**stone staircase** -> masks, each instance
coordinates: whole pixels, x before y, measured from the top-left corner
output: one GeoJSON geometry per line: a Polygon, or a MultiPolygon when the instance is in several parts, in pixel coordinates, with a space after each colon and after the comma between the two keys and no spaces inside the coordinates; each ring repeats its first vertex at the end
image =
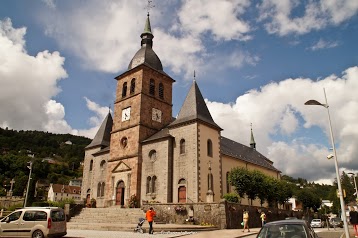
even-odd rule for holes
{"type": "MultiPolygon", "coordinates": [[[[130,208],[112,207],[107,208],[84,208],[79,215],[71,218],[69,222],[67,222],[67,229],[90,230],[124,231],[132,231],[136,227],[138,223],[138,219],[142,217],[145,218],[145,214],[142,209],[138,208],[130,208]]],[[[174,224],[163,224],[158,221],[154,221],[154,226],[155,230],[160,231],[193,231],[216,230],[217,228],[212,227],[208,227],[196,225],[174,224]]],[[[146,221],[143,226],[144,230],[149,230],[149,225],[146,221]]]]}
{"type": "Polygon", "coordinates": [[[133,208],[129,209],[118,207],[111,207],[109,208],[84,208],[79,215],[71,218],[67,225],[67,229],[78,229],[85,230],[83,229],[94,230],[133,230],[137,223],[139,218],[141,217],[145,218],[145,214],[142,209],[137,208],[133,208]]]}
{"type": "Polygon", "coordinates": [[[127,208],[113,207],[108,208],[86,208],[82,209],[81,213],[75,217],[71,218],[70,223],[106,223],[133,224],[138,224],[138,219],[142,217],[145,218],[145,214],[142,209],[138,208],[133,208],[129,209],[127,208]]]}

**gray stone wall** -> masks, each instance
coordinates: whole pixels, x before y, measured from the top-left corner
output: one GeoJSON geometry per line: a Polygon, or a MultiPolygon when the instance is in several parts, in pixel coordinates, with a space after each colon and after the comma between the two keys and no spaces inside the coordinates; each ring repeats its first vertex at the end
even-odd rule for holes
{"type": "Polygon", "coordinates": [[[152,204],[148,203],[143,205],[142,208],[144,212],[150,208],[148,207],[153,207],[157,214],[156,219],[161,222],[177,224],[181,224],[190,223],[186,220],[189,219],[190,210],[193,210],[194,224],[197,224],[207,226],[214,226],[220,229],[235,229],[242,228],[241,224],[244,209],[248,211],[250,216],[249,223],[249,227],[253,228],[256,227],[261,227],[260,215],[262,211],[265,212],[268,222],[278,220],[282,220],[288,217],[296,217],[301,220],[303,216],[303,212],[299,212],[288,210],[284,210],[273,208],[267,208],[252,206],[247,206],[234,203],[231,203],[224,201],[216,203],[202,203],[180,204],[162,204],[152,204]],[[176,211],[175,207],[184,207],[185,211],[176,211]]]}
{"type": "Polygon", "coordinates": [[[7,196],[3,196],[5,197],[0,197],[0,207],[5,208],[7,208],[14,205],[21,204],[21,206],[23,205],[24,201],[24,197],[14,196],[11,197],[7,196]]]}

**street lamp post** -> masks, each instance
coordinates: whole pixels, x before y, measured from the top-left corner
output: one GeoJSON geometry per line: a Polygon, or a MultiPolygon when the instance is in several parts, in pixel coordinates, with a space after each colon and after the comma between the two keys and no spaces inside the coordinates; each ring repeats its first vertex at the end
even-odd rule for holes
{"type": "Polygon", "coordinates": [[[25,198],[24,205],[24,207],[26,207],[27,201],[29,190],[31,177],[32,169],[32,161],[28,162],[29,166],[26,166],[30,169],[29,176],[27,186],[25,198]]]}
{"type": "Polygon", "coordinates": [[[349,173],[347,174],[352,175],[354,182],[355,189],[356,193],[356,200],[358,203],[358,193],[357,186],[356,182],[355,175],[354,173],[349,173]]]}
{"type": "Polygon", "coordinates": [[[349,238],[349,234],[347,220],[345,212],[345,206],[341,184],[339,173],[338,161],[337,156],[334,139],[333,134],[329,109],[329,106],[327,100],[325,89],[323,89],[325,98],[325,104],[323,104],[315,100],[310,100],[305,103],[305,105],[317,105],[325,107],[327,109],[329,124],[331,141],[334,154],[335,167],[339,194],[341,210],[342,217],[344,225],[345,232],[346,238],[349,238]]]}

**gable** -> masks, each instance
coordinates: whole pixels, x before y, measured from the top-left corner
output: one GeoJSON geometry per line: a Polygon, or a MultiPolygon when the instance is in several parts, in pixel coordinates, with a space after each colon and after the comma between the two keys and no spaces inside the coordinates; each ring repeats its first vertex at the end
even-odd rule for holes
{"type": "Polygon", "coordinates": [[[116,173],[129,171],[132,169],[129,166],[122,161],[120,161],[115,167],[112,171],[112,173],[116,173]]]}

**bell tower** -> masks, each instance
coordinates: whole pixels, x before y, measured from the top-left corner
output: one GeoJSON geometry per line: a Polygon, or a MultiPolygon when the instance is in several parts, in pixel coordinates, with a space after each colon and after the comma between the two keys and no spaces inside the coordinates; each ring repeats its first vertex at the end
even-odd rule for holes
{"type": "Polygon", "coordinates": [[[149,15],[148,13],[143,33],[141,35],[141,47],[136,53],[130,62],[127,71],[115,78],[117,80],[116,99],[114,103],[114,113],[110,144],[110,158],[108,162],[107,189],[107,200],[113,203],[109,205],[127,205],[131,196],[136,195],[137,199],[140,199],[142,160],[149,156],[142,154],[141,142],[168,125],[172,120],[172,85],[175,81],[164,72],[160,59],[152,49],[154,37],[151,30],[149,15]]]}

